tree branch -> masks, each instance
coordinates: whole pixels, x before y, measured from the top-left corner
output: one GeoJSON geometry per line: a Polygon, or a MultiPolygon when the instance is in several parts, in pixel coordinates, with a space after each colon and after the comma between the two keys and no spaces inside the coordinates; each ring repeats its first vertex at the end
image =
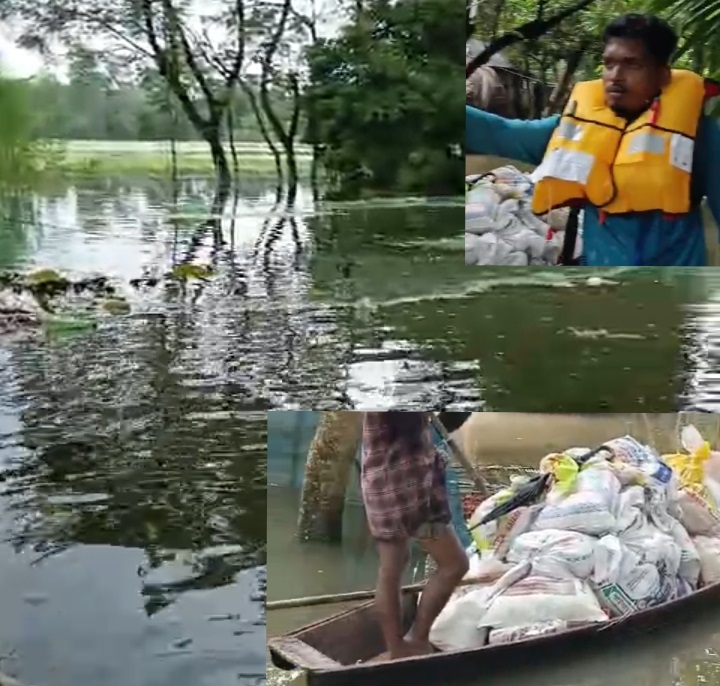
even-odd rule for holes
{"type": "Polygon", "coordinates": [[[166,49],[161,46],[153,23],[153,0],[142,0],[141,7],[146,35],[153,51],[156,64],[160,73],[166,80],[171,89],[178,99],[187,117],[200,133],[204,131],[209,123],[200,114],[185,88],[180,80],[178,71],[171,69],[166,49]]]}
{"type": "Polygon", "coordinates": [[[268,89],[270,78],[272,65],[272,61],[276,52],[285,29],[286,22],[290,12],[291,0],[284,0],[277,26],[273,32],[270,39],[266,45],[263,60],[260,84],[260,99],[262,107],[274,132],[284,145],[287,145],[288,140],[288,135],[274,111],[270,102],[268,89]]]}
{"type": "Polygon", "coordinates": [[[219,104],[215,94],[210,87],[206,78],[196,59],[179,16],[171,0],[161,0],[166,18],[171,24],[171,28],[170,35],[174,41],[179,37],[182,46],[185,61],[190,71],[203,92],[208,103],[209,108],[211,112],[211,116],[215,116],[213,112],[219,104]]]}
{"type": "Polygon", "coordinates": [[[466,79],[470,77],[479,67],[487,63],[493,55],[520,41],[538,39],[567,18],[591,5],[596,0],[578,0],[578,2],[546,20],[533,20],[508,33],[504,34],[492,42],[466,65],[466,79]]]}
{"type": "Polygon", "coordinates": [[[229,74],[226,78],[226,85],[228,89],[232,89],[234,83],[238,81],[244,60],[245,34],[244,0],[236,0],[236,7],[238,27],[237,46],[236,57],[229,74]]]}

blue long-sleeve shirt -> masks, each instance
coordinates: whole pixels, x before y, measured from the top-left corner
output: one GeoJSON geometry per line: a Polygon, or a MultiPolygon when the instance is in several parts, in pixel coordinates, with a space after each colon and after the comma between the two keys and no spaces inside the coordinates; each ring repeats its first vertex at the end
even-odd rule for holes
{"type": "MultiPolygon", "coordinates": [[[[706,248],[701,209],[696,207],[687,214],[674,217],[665,217],[661,211],[607,215],[604,223],[600,224],[599,209],[588,204],[585,209],[583,244],[584,257],[588,266],[705,266],[707,262],[706,248]]],[[[510,120],[470,107],[466,105],[466,151],[471,154],[496,155],[537,166],[541,163],[551,136],[559,121],[559,115],[538,120],[510,120]]],[[[714,219],[720,226],[720,126],[712,119],[702,115],[696,137],[692,184],[694,198],[706,197],[714,219]]]]}

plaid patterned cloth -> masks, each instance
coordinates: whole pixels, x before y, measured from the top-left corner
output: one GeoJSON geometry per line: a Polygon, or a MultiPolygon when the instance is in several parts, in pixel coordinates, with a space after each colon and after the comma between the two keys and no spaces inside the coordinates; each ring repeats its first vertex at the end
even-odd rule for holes
{"type": "Polygon", "coordinates": [[[391,441],[382,418],[383,413],[371,412],[364,415],[362,468],[361,487],[370,531],[375,538],[394,540],[418,537],[433,537],[438,526],[444,527],[452,521],[446,487],[444,458],[434,447],[429,423],[424,425],[422,449],[414,453],[408,453],[404,447],[391,441]]]}

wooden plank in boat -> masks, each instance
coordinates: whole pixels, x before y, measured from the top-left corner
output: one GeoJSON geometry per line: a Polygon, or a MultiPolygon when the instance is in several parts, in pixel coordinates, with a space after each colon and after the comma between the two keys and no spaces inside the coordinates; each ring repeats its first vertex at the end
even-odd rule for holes
{"type": "MultiPolygon", "coordinates": [[[[385,651],[385,643],[375,613],[373,601],[334,615],[288,634],[305,642],[345,667],[365,662],[385,651]]],[[[403,598],[405,630],[409,630],[413,619],[417,601],[416,595],[409,594],[403,598]]]]}
{"type": "Polygon", "coordinates": [[[274,649],[283,654],[285,658],[301,668],[314,671],[340,668],[342,665],[306,643],[294,637],[288,636],[274,639],[273,644],[274,649]]]}

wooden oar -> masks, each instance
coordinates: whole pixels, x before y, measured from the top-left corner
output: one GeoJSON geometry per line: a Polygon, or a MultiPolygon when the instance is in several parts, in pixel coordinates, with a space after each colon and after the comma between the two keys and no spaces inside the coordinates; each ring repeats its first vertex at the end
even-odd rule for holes
{"type": "MultiPolygon", "coordinates": [[[[372,600],[377,592],[373,589],[353,592],[313,596],[300,598],[271,601],[266,603],[266,610],[290,609],[297,608],[357,601],[372,600]]],[[[504,572],[493,572],[462,580],[457,587],[472,585],[484,585],[493,583],[499,579],[504,572]]],[[[426,581],[401,587],[402,594],[422,592],[426,581]]]]}
{"type": "Polygon", "coordinates": [[[455,440],[450,436],[442,422],[437,415],[433,413],[431,417],[432,425],[447,444],[456,460],[465,470],[473,482],[479,494],[484,498],[488,497],[490,493],[487,484],[482,476],[473,464],[469,460],[455,440]]]}

